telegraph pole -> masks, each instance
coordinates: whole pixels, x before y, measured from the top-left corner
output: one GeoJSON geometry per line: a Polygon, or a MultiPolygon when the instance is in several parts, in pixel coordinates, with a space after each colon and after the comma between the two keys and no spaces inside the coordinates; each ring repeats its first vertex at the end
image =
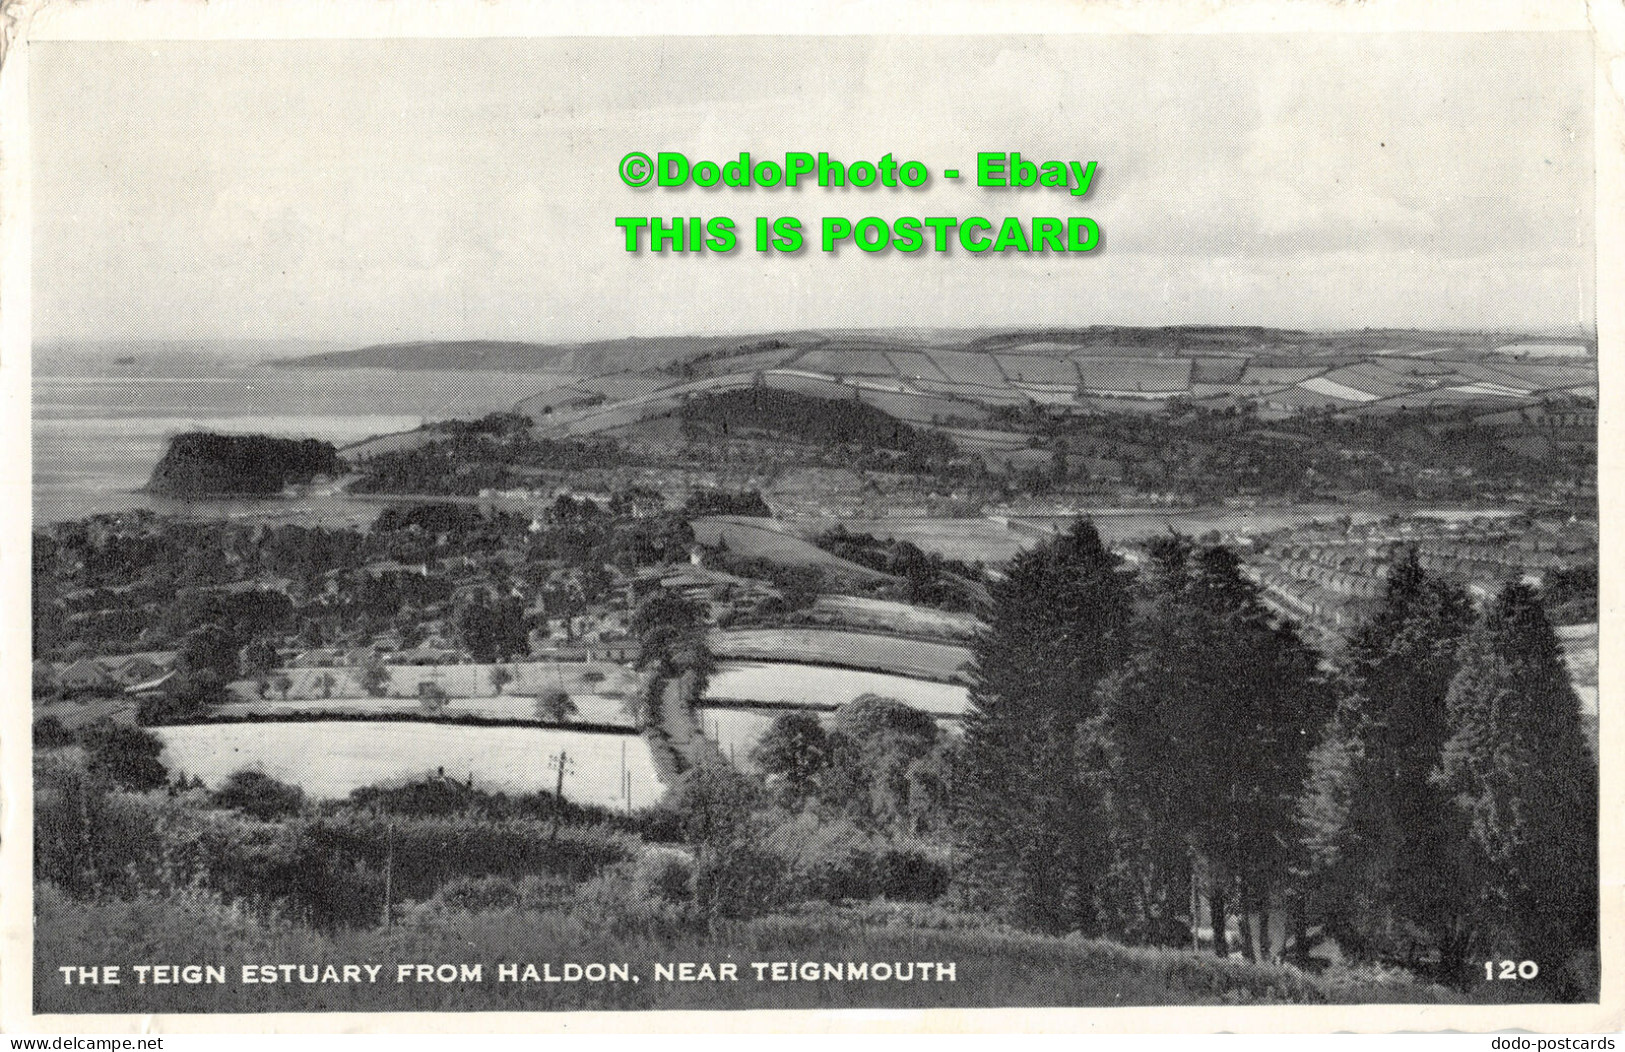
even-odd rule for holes
{"type": "Polygon", "coordinates": [[[560,752],[551,758],[550,765],[555,767],[557,771],[556,788],[556,796],[558,800],[563,801],[563,786],[565,774],[570,762],[566,751],[562,747],[560,752]]]}

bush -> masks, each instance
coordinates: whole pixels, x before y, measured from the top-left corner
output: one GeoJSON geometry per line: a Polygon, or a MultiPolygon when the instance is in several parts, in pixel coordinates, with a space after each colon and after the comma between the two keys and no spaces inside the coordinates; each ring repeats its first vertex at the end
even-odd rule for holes
{"type": "Polygon", "coordinates": [[[33,722],[33,747],[43,749],[58,748],[73,744],[76,739],[72,732],[68,731],[55,715],[46,715],[33,722]]]}
{"type": "Polygon", "coordinates": [[[234,773],[212,796],[212,802],[221,807],[239,810],[263,821],[299,814],[304,805],[304,792],[297,786],[286,784],[258,770],[245,769],[234,773]]]}
{"type": "Polygon", "coordinates": [[[892,846],[882,851],[877,859],[878,892],[890,899],[917,902],[933,902],[946,893],[951,881],[951,874],[947,865],[915,848],[892,846]]]}
{"type": "Polygon", "coordinates": [[[789,900],[791,880],[784,858],[747,842],[738,842],[703,847],[699,853],[693,876],[695,902],[701,914],[709,918],[746,918],[769,913],[789,900]]]}
{"type": "Polygon", "coordinates": [[[584,929],[596,933],[622,937],[633,935],[651,938],[669,939],[694,927],[696,915],[691,904],[684,902],[672,902],[642,893],[634,880],[622,868],[607,871],[576,889],[569,918],[584,929]]]}
{"type": "Polygon", "coordinates": [[[73,748],[35,755],[34,770],[33,862],[36,880],[48,880],[77,895],[129,892],[147,882],[159,864],[157,812],[142,798],[111,793],[109,780],[90,771],[86,754],[73,748]]]}
{"type": "Polygon", "coordinates": [[[79,738],[86,751],[86,768],[91,775],[105,778],[115,787],[137,791],[159,788],[166,784],[168,772],[159,759],[164,745],[155,735],[142,729],[115,723],[104,717],[82,728],[79,738]]]}
{"type": "Polygon", "coordinates": [[[430,901],[435,904],[454,909],[478,912],[496,909],[514,908],[520,904],[522,895],[520,885],[510,878],[498,876],[479,877],[457,877],[441,887],[430,901]]]}
{"type": "Polygon", "coordinates": [[[645,898],[674,903],[689,902],[693,896],[694,865],[690,857],[677,851],[668,850],[647,850],[639,858],[633,869],[633,884],[638,893],[645,898]]]}

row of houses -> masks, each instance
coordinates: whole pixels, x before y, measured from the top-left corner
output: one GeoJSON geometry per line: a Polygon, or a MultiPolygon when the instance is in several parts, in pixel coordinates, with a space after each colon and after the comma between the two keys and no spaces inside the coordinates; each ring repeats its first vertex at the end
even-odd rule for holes
{"type": "Polygon", "coordinates": [[[1369,563],[1362,563],[1358,570],[1352,572],[1322,562],[1302,560],[1287,560],[1278,564],[1279,570],[1287,576],[1312,583],[1336,595],[1360,599],[1373,599],[1379,596],[1385,586],[1387,568],[1369,563]]]}

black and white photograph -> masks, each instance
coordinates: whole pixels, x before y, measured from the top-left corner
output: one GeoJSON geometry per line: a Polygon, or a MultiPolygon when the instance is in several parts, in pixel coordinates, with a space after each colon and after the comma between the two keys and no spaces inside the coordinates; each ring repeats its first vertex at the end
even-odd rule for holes
{"type": "Polygon", "coordinates": [[[27,938],[5,977],[26,1018],[413,1013],[584,1013],[997,1009],[1391,1007],[1473,1030],[1473,1011],[1547,1005],[1531,1029],[1598,1026],[1609,927],[1599,688],[1599,358],[1598,180],[1599,46],[1586,29],[1071,33],[1004,30],[987,18],[977,32],[660,32],[403,36],[36,33],[15,76],[26,105],[25,213],[26,340],[6,350],[30,449],[12,451],[8,553],[28,586],[4,593],[16,695],[6,715],[9,828],[8,914],[27,938]]]}

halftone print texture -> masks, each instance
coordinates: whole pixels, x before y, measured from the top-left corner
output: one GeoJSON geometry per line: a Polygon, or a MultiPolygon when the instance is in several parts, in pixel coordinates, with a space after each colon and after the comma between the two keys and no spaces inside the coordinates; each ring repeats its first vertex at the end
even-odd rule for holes
{"type": "Polygon", "coordinates": [[[735,37],[37,44],[32,52],[34,1010],[78,1014],[1595,1002],[1599,999],[1597,340],[1590,40],[1547,33],[1180,37],[735,37]],[[809,148],[843,159],[918,159],[931,177],[918,187],[666,187],[617,174],[624,157],[779,158],[809,148]],[[992,231],[1089,215],[1102,234],[1088,252],[819,249],[822,218],[985,217],[992,231]],[[1095,166],[1087,192],[978,184],[981,154],[1095,166]],[[735,223],[739,246],[627,250],[622,219],[735,223]],[[799,219],[800,252],[756,245],[756,217],[799,219]]]}

